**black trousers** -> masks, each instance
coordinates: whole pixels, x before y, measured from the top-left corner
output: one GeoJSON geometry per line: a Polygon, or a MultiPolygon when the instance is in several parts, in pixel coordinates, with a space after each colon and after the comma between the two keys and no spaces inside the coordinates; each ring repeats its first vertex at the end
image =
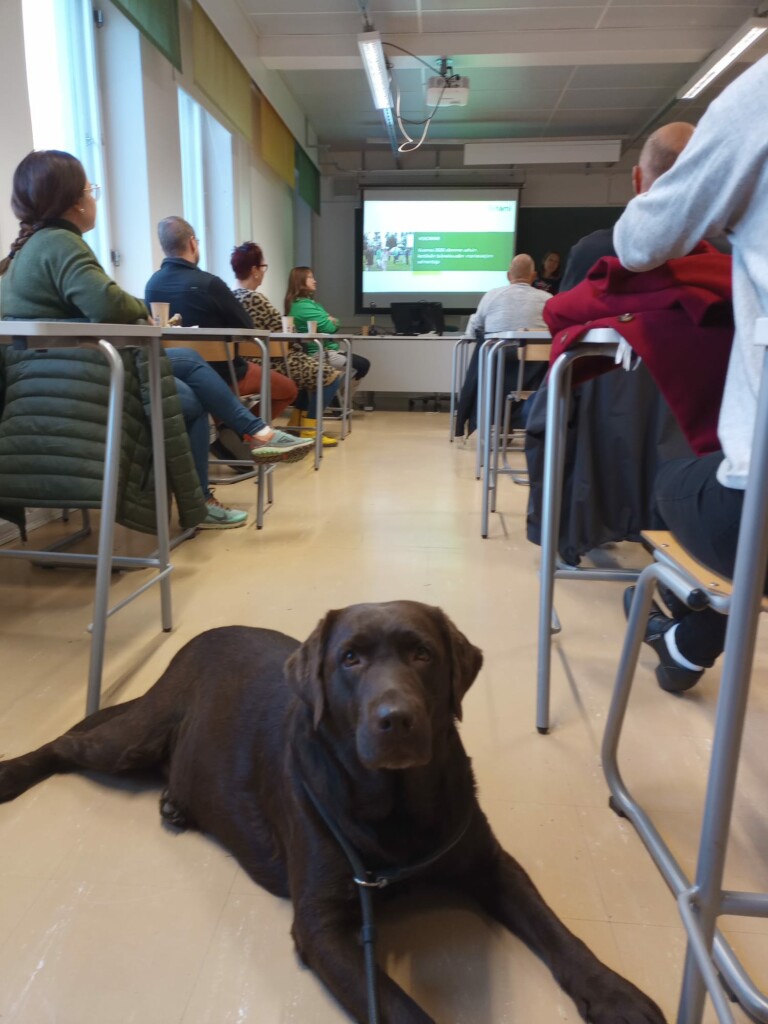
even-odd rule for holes
{"type": "MultiPolygon", "coordinates": [[[[744,495],[743,491],[723,487],[716,478],[716,472],[723,458],[721,451],[698,458],[673,460],[663,465],[657,474],[655,488],[656,509],[665,526],[693,556],[722,576],[732,579],[744,495]]],[[[680,618],[675,640],[680,653],[693,663],[709,668],[723,650],[727,619],[711,609],[698,612],[687,612],[680,618]]]]}
{"type": "Polygon", "coordinates": [[[361,380],[368,372],[370,368],[370,362],[367,358],[352,352],[352,378],[355,380],[361,380]]]}

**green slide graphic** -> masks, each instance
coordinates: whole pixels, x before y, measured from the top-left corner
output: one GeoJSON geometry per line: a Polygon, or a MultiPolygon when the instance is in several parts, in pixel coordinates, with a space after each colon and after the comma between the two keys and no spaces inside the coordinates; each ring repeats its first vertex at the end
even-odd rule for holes
{"type": "Polygon", "coordinates": [[[476,270],[507,271],[513,252],[514,234],[510,232],[414,232],[414,249],[412,267],[414,271],[468,271],[476,270]]]}

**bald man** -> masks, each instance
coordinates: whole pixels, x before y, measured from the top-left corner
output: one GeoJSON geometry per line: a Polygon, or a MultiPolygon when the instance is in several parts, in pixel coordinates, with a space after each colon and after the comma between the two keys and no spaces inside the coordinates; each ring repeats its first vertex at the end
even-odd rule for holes
{"type": "MultiPolygon", "coordinates": [[[[526,254],[519,254],[513,258],[507,273],[509,284],[489,291],[482,298],[475,313],[469,319],[466,336],[472,338],[492,336],[494,332],[509,331],[521,328],[546,330],[542,315],[542,311],[551,294],[533,287],[532,283],[536,277],[536,268],[533,258],[526,254]]],[[[455,429],[456,436],[463,436],[466,428],[470,435],[476,428],[477,369],[479,346],[475,346],[459,399],[455,429]]],[[[546,371],[546,363],[525,363],[523,385],[525,390],[532,391],[538,387],[546,371]]],[[[525,417],[524,408],[526,403],[521,403],[513,410],[512,427],[523,426],[525,417]]],[[[517,379],[517,368],[510,360],[505,381],[507,390],[512,390],[517,379]]]]}
{"type": "Polygon", "coordinates": [[[513,258],[507,273],[508,285],[493,289],[483,296],[476,311],[470,318],[467,328],[467,337],[476,338],[478,329],[487,337],[496,332],[527,328],[546,329],[541,313],[551,295],[531,286],[536,276],[535,262],[529,254],[519,254],[513,258]]]}
{"type": "MultiPolygon", "coordinates": [[[[693,135],[694,126],[686,122],[673,122],[658,129],[649,136],[632,171],[632,185],[636,196],[648,192],[656,180],[670,169],[693,135]]],[[[597,260],[604,256],[616,256],[613,244],[613,228],[604,228],[587,235],[574,245],[571,250],[559,291],[563,292],[580,283],[597,260]]]]}

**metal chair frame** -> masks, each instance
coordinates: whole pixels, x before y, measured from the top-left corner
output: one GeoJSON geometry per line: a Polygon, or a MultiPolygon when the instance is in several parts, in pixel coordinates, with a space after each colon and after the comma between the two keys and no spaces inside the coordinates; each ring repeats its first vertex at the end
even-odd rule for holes
{"type": "MultiPolygon", "coordinates": [[[[216,355],[211,346],[218,345],[227,363],[231,387],[237,399],[247,406],[250,396],[240,396],[234,363],[235,347],[239,346],[244,353],[249,345],[253,345],[267,372],[262,372],[261,386],[258,401],[262,414],[271,408],[271,386],[267,345],[250,330],[239,328],[201,328],[170,327],[161,329],[164,342],[190,344],[208,360],[216,360],[216,355]]],[[[252,459],[237,459],[211,458],[208,464],[247,470],[233,477],[217,475],[210,477],[210,483],[225,486],[255,478],[257,490],[256,529],[263,529],[265,513],[274,505],[273,465],[256,465],[252,459]]]]}
{"type": "Polygon", "coordinates": [[[507,355],[513,351],[518,361],[518,393],[522,393],[522,384],[525,362],[525,351],[535,336],[550,341],[549,332],[521,332],[509,332],[510,336],[497,339],[492,337],[488,339],[489,345],[485,352],[481,351],[480,358],[483,362],[481,382],[479,375],[479,388],[484,394],[482,405],[482,418],[478,421],[480,428],[478,445],[487,456],[483,458],[481,532],[482,538],[487,538],[489,529],[489,511],[495,511],[499,476],[510,475],[519,482],[527,482],[527,476],[509,466],[506,460],[506,445],[510,398],[504,398],[504,381],[507,355]],[[499,457],[503,451],[505,466],[499,468],[499,457]]]}
{"type": "Polygon", "coordinates": [[[567,419],[570,397],[573,365],[579,358],[592,357],[615,359],[624,339],[611,328],[597,328],[588,332],[581,343],[562,353],[551,367],[548,380],[545,450],[543,477],[538,639],[536,728],[541,734],[548,733],[550,726],[551,653],[551,637],[562,630],[554,608],[554,584],[556,579],[577,579],[588,581],[635,582],[640,570],[628,569],[587,569],[566,565],[559,557],[557,550],[565,456],[567,419]]]}
{"type": "Polygon", "coordinates": [[[689,938],[677,1019],[678,1024],[700,1024],[706,996],[708,992],[721,1024],[734,1022],[727,998],[733,995],[752,1021],[768,1022],[768,997],[758,990],[715,925],[719,914],[768,918],[768,894],[730,891],[722,889],[724,869],[750,685],[759,615],[761,611],[768,559],[768,318],[758,320],[756,342],[764,352],[750,473],[743,506],[731,595],[703,588],[701,580],[657,549],[656,560],[640,574],[631,609],[602,747],[603,766],[614,809],[629,818],[677,901],[681,918],[689,938]],[[710,607],[729,615],[695,878],[689,879],[644,810],[628,791],[618,767],[618,746],[654,589],[660,583],[668,585],[681,600],[690,603],[693,590],[700,605],[703,596],[710,607]]]}
{"type": "Polygon", "coordinates": [[[115,325],[28,321],[0,321],[0,343],[26,349],[93,348],[101,352],[109,366],[110,376],[98,554],[64,552],[59,548],[89,533],[87,512],[84,508],[84,529],[45,550],[0,548],[0,557],[30,559],[42,565],[84,566],[96,569],[93,621],[88,628],[92,635],[85,713],[89,714],[99,709],[104,662],[107,619],[155,584],[159,584],[162,631],[172,630],[168,505],[160,378],[160,331],[154,326],[115,325]],[[148,371],[157,528],[157,553],[147,557],[115,556],[114,541],[125,375],[118,349],[132,347],[146,348],[148,352],[148,371]],[[111,573],[115,568],[156,570],[152,577],[113,607],[108,606],[111,573]]]}
{"type": "Polygon", "coordinates": [[[318,333],[313,335],[280,332],[260,335],[267,341],[277,341],[285,343],[289,341],[305,344],[309,342],[317,342],[317,352],[313,353],[317,358],[316,409],[315,413],[316,427],[314,462],[314,469],[319,470],[323,456],[323,447],[322,443],[324,411],[323,402],[323,373],[325,358],[324,339],[334,339],[339,343],[346,357],[346,362],[342,392],[342,411],[340,440],[344,440],[351,431],[351,417],[349,413],[351,369],[351,342],[349,338],[333,334],[318,333]]]}

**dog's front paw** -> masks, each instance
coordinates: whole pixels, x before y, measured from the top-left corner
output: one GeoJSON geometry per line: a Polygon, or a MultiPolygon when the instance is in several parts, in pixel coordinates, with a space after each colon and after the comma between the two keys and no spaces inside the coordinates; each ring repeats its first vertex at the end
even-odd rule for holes
{"type": "Polygon", "coordinates": [[[161,794],[159,805],[162,819],[168,824],[179,830],[186,830],[191,824],[187,816],[184,812],[174,801],[170,794],[169,790],[165,789],[161,794]]]}
{"type": "Polygon", "coordinates": [[[591,1024],[666,1024],[663,1013],[653,1001],[630,982],[609,970],[593,979],[591,984],[582,989],[583,994],[574,998],[582,1018],[591,1024]]]}

